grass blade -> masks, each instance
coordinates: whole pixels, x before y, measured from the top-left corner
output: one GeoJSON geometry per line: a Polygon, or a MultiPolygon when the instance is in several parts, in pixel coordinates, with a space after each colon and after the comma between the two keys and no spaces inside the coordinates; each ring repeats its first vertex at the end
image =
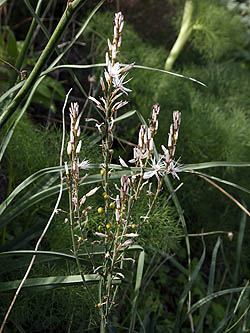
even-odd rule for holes
{"type": "Polygon", "coordinates": [[[30,250],[17,250],[15,251],[1,252],[0,255],[1,258],[2,256],[7,257],[21,255],[44,255],[48,256],[59,257],[63,259],[66,259],[75,261],[75,257],[74,255],[61,252],[51,251],[42,251],[36,250],[38,251],[30,250]]]}
{"type": "MultiPolygon", "coordinates": [[[[217,255],[219,248],[221,244],[221,239],[222,238],[218,237],[217,241],[213,250],[209,276],[209,280],[208,284],[207,295],[209,295],[213,293],[214,287],[215,271],[217,255]]],[[[196,329],[195,331],[200,332],[202,326],[208,310],[210,303],[211,302],[208,302],[202,311],[201,316],[196,329]]]]}
{"type": "MultiPolygon", "coordinates": [[[[24,80],[20,82],[15,85],[9,89],[2,95],[0,97],[0,103],[1,105],[4,101],[6,99],[11,96],[14,92],[23,86],[25,82],[25,80],[24,80]]],[[[3,109],[5,108],[4,106],[3,109]]]]}
{"type": "MultiPolygon", "coordinates": [[[[82,285],[82,279],[81,275],[72,275],[70,276],[58,276],[42,278],[31,278],[26,280],[23,285],[23,289],[27,288],[30,290],[35,289],[36,291],[61,287],[66,287],[71,286],[82,285]]],[[[1,283],[0,287],[0,291],[3,292],[15,290],[19,287],[21,280],[17,280],[15,281],[5,282],[1,283]]],[[[84,275],[85,281],[88,284],[97,284],[101,277],[97,274],[87,274],[89,275],[84,275]]],[[[112,279],[112,284],[120,284],[121,280],[117,278],[112,279]]]]}
{"type": "Polygon", "coordinates": [[[237,241],[236,258],[236,264],[233,281],[235,287],[238,283],[238,278],[240,265],[241,259],[242,248],[245,231],[246,223],[246,214],[244,213],[242,213],[241,223],[240,224],[238,237],[237,241]]]}
{"type": "Polygon", "coordinates": [[[204,246],[202,255],[199,261],[196,266],[194,271],[188,283],[187,283],[181,296],[180,299],[177,310],[176,319],[174,329],[173,331],[176,332],[180,332],[180,330],[182,322],[182,311],[184,303],[188,295],[197,276],[200,271],[205,259],[206,250],[204,242],[203,241],[203,246],[204,246]]]}
{"type": "Polygon", "coordinates": [[[212,161],[210,162],[199,163],[193,164],[187,164],[183,166],[180,166],[180,171],[183,172],[202,169],[208,168],[219,167],[250,167],[250,163],[246,162],[234,162],[216,161],[212,161]]]}
{"type": "Polygon", "coordinates": [[[236,293],[241,293],[243,289],[247,289],[245,290],[250,291],[250,287],[238,287],[236,288],[232,288],[224,290],[219,291],[209,295],[203,298],[194,304],[192,306],[188,314],[187,314],[183,317],[182,322],[184,322],[188,317],[188,315],[193,313],[199,308],[212,300],[221,296],[228,295],[236,293]]]}
{"type": "MultiPolygon", "coordinates": [[[[161,69],[146,66],[138,65],[134,65],[133,68],[138,69],[148,70],[153,71],[161,72],[161,73],[170,75],[185,79],[190,80],[199,84],[205,87],[207,87],[205,84],[193,78],[189,77],[179,74],[161,69]]],[[[63,66],[58,66],[53,69],[52,68],[52,72],[54,70],[66,68],[71,68],[79,69],[86,68],[85,65],[70,65],[70,67],[67,64],[66,66],[62,65],[63,66]]],[[[104,67],[107,65],[103,63],[99,63],[101,64],[95,64],[95,67],[104,67]]],[[[129,64],[122,64],[120,65],[124,67],[128,65],[129,64]]]]}
{"type": "Polygon", "coordinates": [[[114,118],[114,123],[117,122],[118,122],[125,119],[130,117],[136,113],[138,111],[134,110],[130,110],[132,111],[129,111],[124,114],[120,116],[115,119],[114,118]]]}
{"type": "Polygon", "coordinates": [[[129,333],[133,333],[135,324],[137,310],[136,309],[137,307],[137,303],[139,295],[141,285],[142,277],[143,273],[144,263],[145,254],[143,249],[141,248],[138,261],[137,267],[136,278],[136,282],[135,286],[134,295],[132,302],[131,317],[130,324],[129,333]]]}
{"type": "Polygon", "coordinates": [[[38,179],[43,176],[51,173],[55,173],[59,174],[60,171],[63,170],[63,169],[57,166],[57,167],[46,168],[38,171],[26,179],[19,185],[16,188],[1,204],[0,207],[0,215],[2,215],[4,211],[17,195],[28,186],[38,179]]]}
{"type": "Polygon", "coordinates": [[[250,194],[250,190],[246,188],[234,183],[220,178],[203,173],[194,171],[187,171],[188,173],[195,174],[199,176],[204,176],[210,179],[215,180],[219,182],[230,186],[236,188],[249,194],[250,194]]]}

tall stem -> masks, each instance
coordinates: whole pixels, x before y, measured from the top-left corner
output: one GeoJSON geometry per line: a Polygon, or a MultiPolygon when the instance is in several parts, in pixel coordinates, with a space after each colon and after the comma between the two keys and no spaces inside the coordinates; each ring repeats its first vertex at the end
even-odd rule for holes
{"type": "Polygon", "coordinates": [[[165,63],[165,65],[164,69],[167,71],[171,71],[174,64],[177,58],[183,49],[185,45],[191,34],[193,27],[192,20],[193,16],[194,4],[194,0],[186,0],[185,4],[184,9],[181,27],[179,34],[176,41],[175,42],[165,63]]]}

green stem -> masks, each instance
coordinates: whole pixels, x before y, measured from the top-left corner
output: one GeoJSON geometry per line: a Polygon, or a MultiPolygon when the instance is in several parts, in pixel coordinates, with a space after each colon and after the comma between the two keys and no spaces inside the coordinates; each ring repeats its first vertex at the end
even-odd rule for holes
{"type": "Polygon", "coordinates": [[[65,10],[56,28],[49,41],[38,60],[35,66],[27,79],[25,83],[20,90],[13,100],[0,116],[0,128],[2,128],[9,118],[14,114],[18,107],[30,90],[39,76],[45,64],[51,55],[55,48],[60,38],[66,29],[68,24],[73,16],[80,8],[83,4],[83,0],[76,0],[70,4],[65,10]]]}
{"type": "Polygon", "coordinates": [[[108,272],[107,287],[107,295],[106,312],[106,313],[107,318],[110,311],[111,311],[112,303],[109,302],[110,298],[111,289],[112,279],[112,274],[115,262],[115,260],[117,253],[117,244],[119,236],[121,224],[119,222],[119,224],[117,228],[114,242],[113,253],[110,269],[109,274],[108,272]]]}
{"type": "MultiPolygon", "coordinates": [[[[19,70],[17,71],[21,71],[24,60],[25,57],[29,48],[30,43],[33,33],[35,29],[35,25],[36,21],[34,17],[33,19],[25,39],[21,50],[19,54],[18,55],[15,65],[15,67],[19,70]]],[[[10,83],[10,87],[12,87],[15,83],[18,77],[18,73],[17,72],[13,72],[10,83]]],[[[41,7],[43,0],[39,0],[39,1],[36,8],[36,14],[39,15],[41,7]]]]}
{"type": "Polygon", "coordinates": [[[184,9],[181,27],[179,34],[176,41],[175,42],[165,63],[165,65],[164,69],[167,71],[171,71],[174,64],[177,58],[181,52],[190,36],[193,29],[192,19],[193,15],[194,5],[194,0],[186,0],[185,4],[184,9]]]}
{"type": "Polygon", "coordinates": [[[77,267],[80,274],[83,282],[83,286],[84,286],[86,290],[94,304],[95,306],[96,304],[95,299],[91,293],[85,280],[84,273],[83,273],[81,265],[78,254],[78,250],[75,242],[74,229],[73,225],[74,225],[73,211],[72,206],[72,196],[71,198],[72,189],[70,185],[68,189],[69,197],[69,210],[70,224],[72,243],[74,256],[75,256],[77,267]]]}

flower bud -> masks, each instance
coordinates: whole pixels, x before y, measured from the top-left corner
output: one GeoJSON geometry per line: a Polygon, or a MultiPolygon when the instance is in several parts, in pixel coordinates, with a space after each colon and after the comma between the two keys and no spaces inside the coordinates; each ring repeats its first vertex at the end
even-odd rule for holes
{"type": "Polygon", "coordinates": [[[69,157],[70,158],[72,151],[72,147],[71,142],[68,142],[67,149],[67,153],[69,157]]]}
{"type": "Polygon", "coordinates": [[[69,176],[69,171],[68,166],[66,161],[65,164],[65,168],[66,176],[69,176]]]}
{"type": "Polygon", "coordinates": [[[79,155],[81,149],[82,141],[83,140],[80,140],[77,146],[76,151],[76,155],[79,155]]]}

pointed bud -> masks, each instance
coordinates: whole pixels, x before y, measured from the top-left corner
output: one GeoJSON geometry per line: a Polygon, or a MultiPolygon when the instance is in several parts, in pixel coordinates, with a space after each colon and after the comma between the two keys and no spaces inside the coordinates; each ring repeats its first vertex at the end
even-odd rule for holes
{"type": "Polygon", "coordinates": [[[106,70],[104,71],[105,79],[108,85],[112,84],[111,83],[111,78],[108,72],[106,70]]]}
{"type": "Polygon", "coordinates": [[[82,141],[83,140],[80,140],[77,146],[76,151],[76,155],[79,155],[81,149],[82,141]]]}
{"type": "Polygon", "coordinates": [[[104,82],[103,77],[100,77],[100,81],[101,87],[103,92],[105,92],[106,89],[105,86],[104,82]]]}
{"type": "Polygon", "coordinates": [[[97,187],[96,187],[88,192],[86,195],[86,197],[89,197],[95,194],[100,187],[101,186],[97,187]]]}
{"type": "Polygon", "coordinates": [[[70,158],[72,151],[72,147],[71,142],[68,142],[67,149],[67,153],[70,158]]]}
{"type": "Polygon", "coordinates": [[[119,211],[117,208],[116,211],[116,215],[115,213],[116,217],[116,221],[118,224],[120,217],[119,211]]]}
{"type": "Polygon", "coordinates": [[[153,139],[151,138],[149,142],[149,151],[152,152],[153,150],[153,139]]]}
{"type": "Polygon", "coordinates": [[[112,53],[112,45],[109,39],[108,40],[108,44],[109,52],[112,53]]]}
{"type": "Polygon", "coordinates": [[[119,161],[122,167],[128,167],[128,166],[124,160],[119,156],[119,161]]]}
{"type": "Polygon", "coordinates": [[[69,176],[69,171],[67,162],[65,162],[65,170],[66,176],[69,176]]]}

